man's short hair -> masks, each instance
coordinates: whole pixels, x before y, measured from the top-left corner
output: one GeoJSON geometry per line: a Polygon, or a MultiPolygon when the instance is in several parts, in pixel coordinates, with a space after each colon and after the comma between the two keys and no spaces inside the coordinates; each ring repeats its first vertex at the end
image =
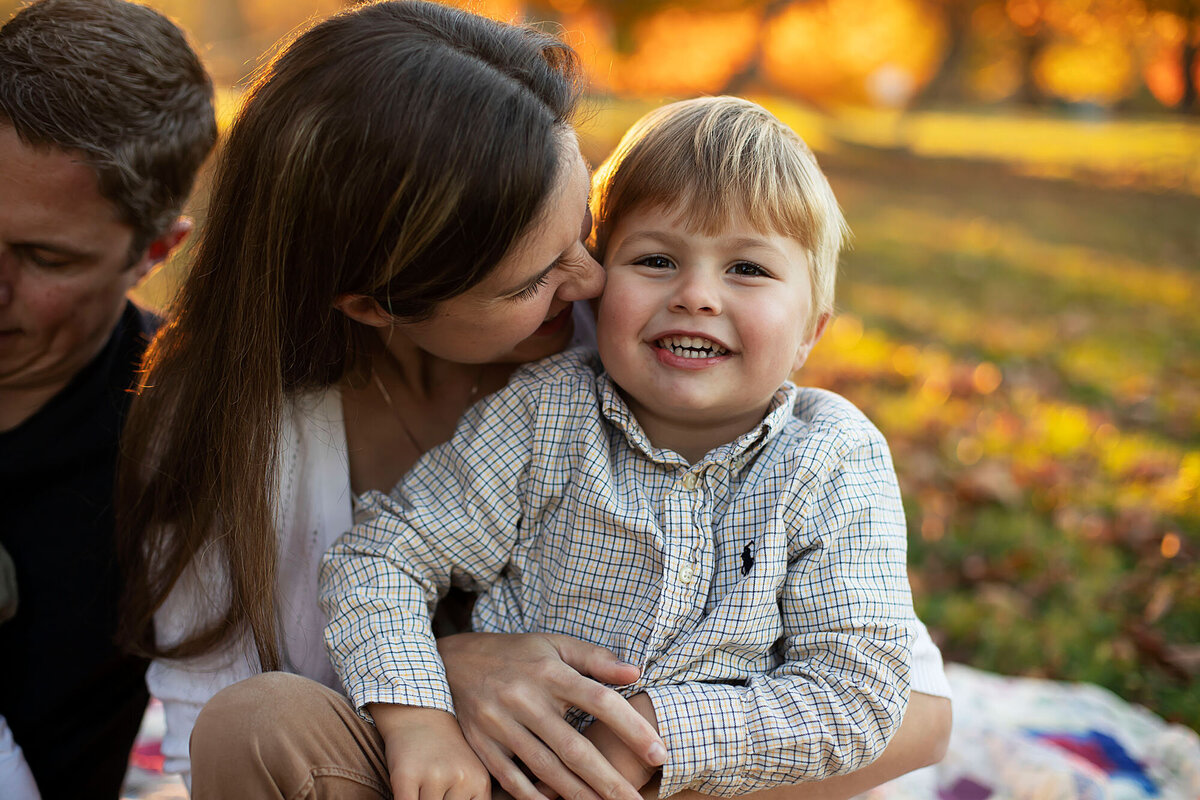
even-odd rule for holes
{"type": "Polygon", "coordinates": [[[809,253],[813,306],[812,322],[832,311],[838,258],[849,231],[834,195],[811,150],[795,132],[759,104],[729,96],[697,98],[665,105],[645,115],[630,128],[609,158],[597,170],[592,183],[591,208],[595,216],[594,249],[602,261],[610,233],[625,213],[646,208],[678,209],[685,222],[701,233],[716,234],[739,215],[757,229],[797,240],[809,253]]]}
{"type": "Polygon", "coordinates": [[[100,193],[115,205],[123,221],[134,229],[131,258],[137,258],[152,240],[166,231],[177,217],[190,192],[196,172],[214,144],[217,135],[211,80],[182,31],[156,10],[122,0],[39,0],[22,9],[0,28],[0,123],[11,124],[20,139],[33,146],[81,151],[97,175],[100,193]]]}

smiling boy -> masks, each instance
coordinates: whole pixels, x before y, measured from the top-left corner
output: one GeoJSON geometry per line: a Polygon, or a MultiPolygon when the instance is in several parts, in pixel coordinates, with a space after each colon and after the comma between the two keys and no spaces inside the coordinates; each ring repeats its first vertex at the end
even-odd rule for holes
{"type": "MultiPolygon", "coordinates": [[[[595,246],[608,280],[597,313],[598,354],[576,349],[521,370],[507,387],[470,410],[451,441],[429,453],[389,495],[371,493],[366,502],[376,516],[348,533],[325,557],[321,600],[331,620],[326,638],[344,685],[360,710],[378,702],[408,706],[412,724],[386,740],[389,767],[423,797],[478,795],[479,766],[449,713],[453,707],[429,624],[428,608],[454,582],[482,590],[473,618],[476,631],[565,633],[606,647],[642,670],[639,680],[619,689],[658,729],[668,749],[659,793],[664,796],[686,789],[727,796],[849,772],[877,758],[900,723],[907,701],[913,616],[905,566],[905,523],[889,453],[881,434],[852,406],[832,393],[795,387],[787,377],[803,364],[831,315],[837,257],[847,230],[832,192],[803,141],[760,106],[733,98],[708,98],[667,105],[637,123],[594,178],[595,246]],[[466,765],[448,778],[447,761],[466,765]]],[[[653,775],[598,722],[586,732],[624,777],[640,787],[653,775]]],[[[568,718],[583,727],[590,719],[576,710],[568,718]]]]}

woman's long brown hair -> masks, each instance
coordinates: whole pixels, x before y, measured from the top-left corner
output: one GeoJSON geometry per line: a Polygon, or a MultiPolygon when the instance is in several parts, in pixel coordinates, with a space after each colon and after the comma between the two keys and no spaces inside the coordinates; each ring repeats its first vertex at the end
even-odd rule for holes
{"type": "Polygon", "coordinates": [[[579,64],[571,49],[550,35],[425,2],[383,2],[358,8],[323,21],[299,37],[272,62],[254,84],[219,158],[206,224],[189,274],[150,350],[125,430],[117,499],[119,553],[127,583],[120,638],[132,650],[154,657],[182,658],[206,653],[249,631],[264,671],[281,667],[275,602],[279,425],[287,397],[336,384],[364,353],[363,329],[333,308],[343,293],[370,295],[398,318],[417,318],[482,280],[534,221],[558,171],[558,133],[568,124],[579,92],[579,64]],[[155,642],[152,617],[196,558],[223,571],[228,584],[214,583],[216,610],[178,642],[155,642]]]}

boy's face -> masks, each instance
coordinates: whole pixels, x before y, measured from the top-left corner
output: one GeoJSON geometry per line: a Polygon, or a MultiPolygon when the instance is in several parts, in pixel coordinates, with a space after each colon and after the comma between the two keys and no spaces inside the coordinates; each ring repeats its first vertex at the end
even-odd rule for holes
{"type": "Polygon", "coordinates": [[[598,349],[607,371],[627,395],[632,409],[645,426],[647,416],[664,424],[731,425],[748,432],[761,419],[776,389],[803,363],[824,327],[824,317],[810,330],[812,303],[808,253],[797,241],[778,234],[764,234],[742,219],[734,219],[714,237],[691,230],[675,208],[636,208],[625,214],[611,230],[604,263],[608,278],[597,314],[598,349]]]}

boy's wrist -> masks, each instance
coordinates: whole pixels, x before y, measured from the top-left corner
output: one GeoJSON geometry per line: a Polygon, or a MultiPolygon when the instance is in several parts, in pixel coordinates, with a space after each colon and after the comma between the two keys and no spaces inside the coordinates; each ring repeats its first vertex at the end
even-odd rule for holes
{"type": "Polygon", "coordinates": [[[444,732],[452,732],[461,736],[456,718],[449,712],[435,708],[387,703],[370,703],[365,706],[382,738],[386,741],[392,736],[416,728],[427,732],[431,735],[438,735],[444,732]]]}
{"type": "Polygon", "coordinates": [[[649,695],[643,692],[640,692],[628,698],[630,705],[644,718],[649,722],[656,732],[660,732],[653,702],[649,695]]]}

